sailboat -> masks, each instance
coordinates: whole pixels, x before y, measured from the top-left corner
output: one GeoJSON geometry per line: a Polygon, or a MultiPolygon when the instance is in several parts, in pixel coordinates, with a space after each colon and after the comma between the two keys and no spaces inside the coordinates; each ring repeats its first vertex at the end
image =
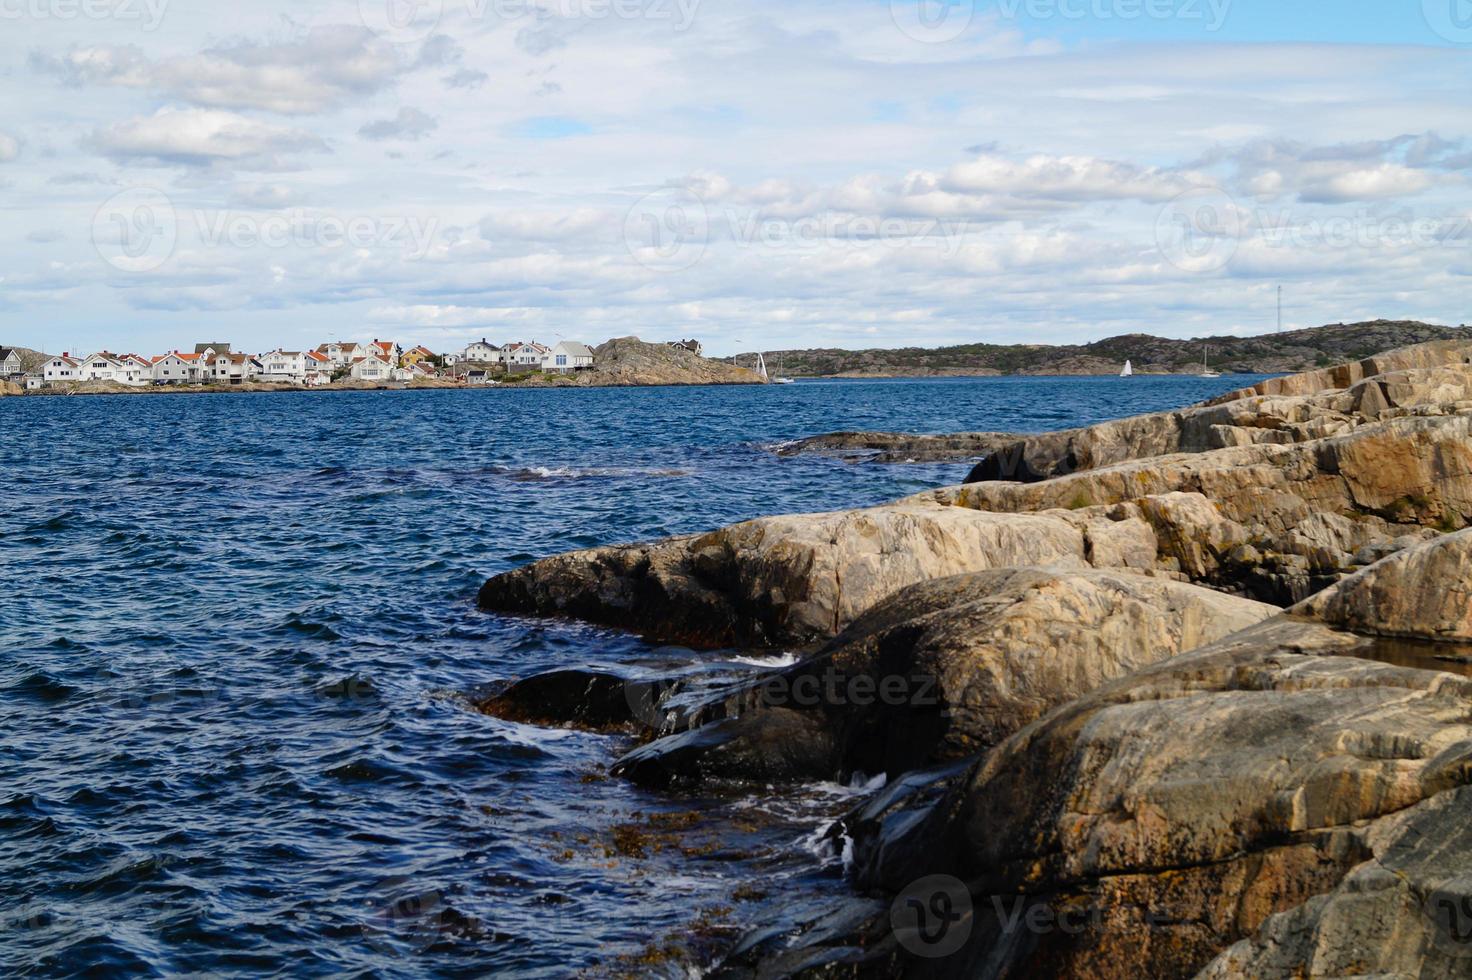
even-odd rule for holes
{"type": "Polygon", "coordinates": [[[757,372],[764,383],[770,381],[764,356],[760,351],[757,355],[757,372]]]}
{"type": "Polygon", "coordinates": [[[782,375],[782,363],[779,359],[778,370],[778,375],[771,379],[773,383],[780,384],[790,384],[794,383],[794,379],[782,375]]]}
{"type": "Polygon", "coordinates": [[[1203,353],[1203,368],[1200,377],[1206,379],[1213,379],[1222,377],[1220,373],[1212,370],[1209,366],[1208,359],[1209,348],[1204,348],[1203,353]]]}
{"type": "Polygon", "coordinates": [[[1129,378],[1134,376],[1134,371],[1131,360],[1127,360],[1121,373],[1120,378],[1129,378]]]}

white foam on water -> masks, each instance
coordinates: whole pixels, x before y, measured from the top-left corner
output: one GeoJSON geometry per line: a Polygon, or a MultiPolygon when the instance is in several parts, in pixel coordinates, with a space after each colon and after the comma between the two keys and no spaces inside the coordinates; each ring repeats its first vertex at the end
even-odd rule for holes
{"type": "Polygon", "coordinates": [[[728,657],[729,662],[765,668],[777,668],[795,665],[801,659],[794,653],[782,653],[765,656],[744,655],[728,657]]]}

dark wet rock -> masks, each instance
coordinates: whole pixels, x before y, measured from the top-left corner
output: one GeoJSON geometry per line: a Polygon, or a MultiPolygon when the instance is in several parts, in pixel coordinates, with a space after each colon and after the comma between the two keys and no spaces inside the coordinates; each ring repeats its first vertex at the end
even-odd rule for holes
{"type": "Polygon", "coordinates": [[[629,727],[642,722],[639,699],[642,688],[636,685],[632,689],[630,680],[610,673],[574,669],[546,673],[515,682],[504,690],[478,702],[476,707],[484,713],[506,720],[549,727],[572,726],[600,730],[629,727]]]}
{"type": "Polygon", "coordinates": [[[645,785],[666,785],[676,782],[723,778],[768,782],[824,779],[829,776],[835,751],[833,734],[828,730],[821,715],[777,707],[761,714],[730,717],[651,742],[624,755],[610,771],[615,775],[624,776],[645,785]]]}
{"type": "Polygon", "coordinates": [[[1017,437],[1011,434],[986,432],[927,435],[879,432],[837,432],[808,437],[784,443],[774,448],[773,452],[778,456],[823,455],[837,456],[853,462],[896,463],[919,463],[972,460],[992,453],[1000,447],[1015,442],[1017,437]]]}

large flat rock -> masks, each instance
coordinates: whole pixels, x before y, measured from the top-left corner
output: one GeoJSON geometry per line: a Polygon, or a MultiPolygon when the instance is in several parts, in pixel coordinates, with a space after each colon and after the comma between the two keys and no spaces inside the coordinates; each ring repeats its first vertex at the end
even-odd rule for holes
{"type": "MultiPolygon", "coordinates": [[[[871,822],[857,849],[859,882],[900,894],[915,880],[942,872],[965,882],[977,911],[967,947],[937,966],[937,976],[1188,977],[1206,968],[1210,977],[1381,976],[1466,976],[1472,934],[1462,901],[1472,894],[1472,809],[1472,677],[1375,662],[1375,640],[1297,615],[1284,614],[1190,654],[1144,668],[1049,713],[991,750],[937,805],[882,815],[871,822]],[[998,912],[1017,900],[1042,911],[1033,921],[1074,923],[1069,931],[1029,932],[998,912]]],[[[1377,568],[1381,577],[1414,568],[1457,568],[1472,551],[1472,535],[1448,536],[1377,568]]],[[[1385,632],[1405,614],[1398,605],[1366,610],[1359,625],[1385,632]]],[[[1352,596],[1376,576],[1373,571],[1332,591],[1352,596]]]]}
{"type": "Polygon", "coordinates": [[[1086,538],[1080,527],[1058,516],[987,514],[922,501],[856,511],[763,518],[702,535],[681,537],[643,545],[594,549],[557,556],[493,578],[480,590],[479,606],[496,611],[573,616],[696,646],[806,644],[832,637],[879,600],[915,582],[989,568],[1034,565],[1085,566],[1086,538]]]}

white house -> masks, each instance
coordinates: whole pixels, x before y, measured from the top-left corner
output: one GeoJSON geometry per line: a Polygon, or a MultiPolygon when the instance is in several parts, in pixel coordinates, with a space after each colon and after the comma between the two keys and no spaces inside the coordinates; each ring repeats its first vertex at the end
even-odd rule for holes
{"type": "Polygon", "coordinates": [[[400,345],[393,341],[381,341],[375,338],[371,344],[367,346],[366,353],[374,355],[388,362],[391,367],[397,367],[402,353],[400,345]]]}
{"type": "Polygon", "coordinates": [[[95,353],[83,359],[79,369],[79,378],[84,381],[114,381],[121,365],[115,355],[105,351],[95,353]]]}
{"type": "Polygon", "coordinates": [[[215,356],[212,360],[211,379],[233,385],[243,383],[259,376],[263,370],[263,366],[257,358],[243,353],[231,353],[215,356]]]}
{"type": "Polygon", "coordinates": [[[351,368],[350,375],[354,380],[373,381],[386,381],[393,380],[394,367],[386,358],[373,354],[359,358],[354,361],[351,368]]]}
{"type": "Polygon", "coordinates": [[[109,352],[104,351],[95,353],[84,360],[79,367],[78,371],[80,379],[86,381],[109,381],[132,386],[145,386],[153,381],[152,366],[140,364],[132,355],[115,355],[109,352]]]}
{"type": "MultiPolygon", "coordinates": [[[[309,358],[305,352],[279,350],[260,355],[258,359],[261,365],[261,380],[267,381],[301,383],[305,381],[309,370],[309,358]]],[[[310,359],[314,371],[319,363],[316,359],[310,359]]]]}
{"type": "Polygon", "coordinates": [[[458,359],[460,362],[495,364],[505,363],[505,354],[501,347],[489,343],[484,337],[481,341],[468,344],[458,359]]]}
{"type": "Polygon", "coordinates": [[[157,382],[178,384],[183,383],[201,383],[204,379],[203,354],[174,352],[154,358],[152,362],[153,381],[157,382]]]}
{"type": "Polygon", "coordinates": [[[0,347],[0,377],[8,377],[22,374],[24,369],[18,352],[11,348],[0,347]]]}
{"type": "Polygon", "coordinates": [[[540,369],[546,355],[550,352],[550,348],[534,341],[529,343],[519,342],[508,345],[504,350],[505,360],[508,366],[508,370],[519,369],[540,369]]]}
{"type": "Polygon", "coordinates": [[[320,345],[315,352],[326,356],[332,368],[343,368],[349,366],[355,358],[362,356],[366,353],[365,347],[354,342],[333,342],[320,345]]]}
{"type": "Polygon", "coordinates": [[[593,351],[585,345],[577,342],[565,341],[559,343],[543,357],[542,367],[543,371],[565,373],[592,368],[594,361],[593,351]]]}
{"type": "Polygon", "coordinates": [[[195,352],[200,356],[202,377],[208,382],[225,382],[229,380],[231,375],[231,360],[227,345],[225,350],[219,350],[206,344],[202,349],[197,347],[195,352]]]}
{"type": "Polygon", "coordinates": [[[43,367],[43,380],[48,383],[59,382],[70,382],[79,380],[80,374],[81,361],[70,357],[68,353],[47,361],[43,367]]]}
{"type": "Polygon", "coordinates": [[[313,386],[324,385],[330,383],[336,368],[328,355],[320,351],[311,351],[304,354],[306,373],[304,380],[306,384],[313,386]]]}

